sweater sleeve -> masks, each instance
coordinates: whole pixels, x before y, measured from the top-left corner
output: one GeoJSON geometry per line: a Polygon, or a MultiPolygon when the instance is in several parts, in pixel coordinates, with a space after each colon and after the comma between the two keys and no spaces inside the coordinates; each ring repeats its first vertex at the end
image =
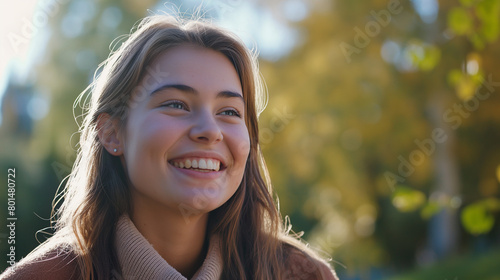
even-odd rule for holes
{"type": "Polygon", "coordinates": [[[21,280],[25,279],[36,280],[48,279],[59,280],[76,280],[81,278],[79,271],[76,255],[61,248],[53,248],[42,252],[36,252],[21,260],[16,264],[6,269],[0,276],[0,280],[21,280]]]}

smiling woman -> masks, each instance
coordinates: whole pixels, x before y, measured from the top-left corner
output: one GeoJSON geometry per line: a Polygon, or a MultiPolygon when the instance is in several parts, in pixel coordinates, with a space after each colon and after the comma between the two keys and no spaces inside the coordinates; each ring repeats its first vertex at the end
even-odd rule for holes
{"type": "Polygon", "coordinates": [[[80,149],[70,178],[63,193],[64,201],[57,213],[56,234],[2,276],[9,279],[337,279],[333,270],[302,243],[287,235],[273,198],[265,164],[259,148],[257,117],[263,108],[259,102],[263,94],[255,56],[234,36],[208,23],[193,20],[183,21],[167,16],[152,16],[143,20],[134,33],[108,59],[101,74],[79,100],[86,100],[85,96],[91,92],[92,96],[81,130],[80,149]]]}

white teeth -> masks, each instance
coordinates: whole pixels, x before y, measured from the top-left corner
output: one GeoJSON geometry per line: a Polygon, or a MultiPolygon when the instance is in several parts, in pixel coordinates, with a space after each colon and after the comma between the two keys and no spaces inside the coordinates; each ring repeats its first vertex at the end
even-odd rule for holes
{"type": "Polygon", "coordinates": [[[187,159],[183,161],[173,161],[172,163],[175,167],[188,169],[190,168],[197,169],[212,170],[219,171],[220,169],[220,161],[212,159],[187,159]]]}

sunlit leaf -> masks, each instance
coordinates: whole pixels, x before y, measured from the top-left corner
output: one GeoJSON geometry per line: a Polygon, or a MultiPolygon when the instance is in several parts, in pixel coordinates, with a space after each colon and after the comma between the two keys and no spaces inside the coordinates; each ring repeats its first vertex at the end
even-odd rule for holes
{"type": "Polygon", "coordinates": [[[448,17],[448,25],[455,33],[460,35],[469,34],[473,31],[473,21],[471,17],[469,15],[466,9],[460,7],[456,7],[449,12],[448,17]]]}
{"type": "Polygon", "coordinates": [[[500,13],[499,8],[500,10],[500,1],[496,0],[483,0],[485,1],[480,1],[477,5],[475,11],[477,16],[483,21],[487,21],[494,20],[496,16],[500,13]]]}
{"type": "Polygon", "coordinates": [[[432,70],[439,62],[441,55],[440,50],[435,46],[423,43],[418,41],[411,44],[408,48],[408,53],[413,64],[417,66],[420,70],[427,71],[432,70]]]}
{"type": "Polygon", "coordinates": [[[493,42],[498,38],[500,31],[499,21],[500,11],[500,1],[496,0],[485,0],[477,4],[475,11],[477,16],[481,22],[481,26],[479,31],[484,39],[485,39],[489,42],[493,42]]]}
{"type": "Polygon", "coordinates": [[[420,191],[409,188],[409,187],[400,186],[396,188],[392,197],[392,203],[399,211],[404,212],[409,212],[414,211],[421,207],[425,203],[426,199],[425,195],[420,191]]]}
{"type": "Polygon", "coordinates": [[[433,69],[439,62],[441,54],[439,49],[436,47],[432,46],[425,49],[425,54],[424,58],[419,64],[420,69],[427,71],[433,69]]]}
{"type": "Polygon", "coordinates": [[[500,20],[496,19],[483,22],[481,29],[480,30],[480,31],[483,36],[488,42],[492,42],[496,40],[498,38],[500,29],[499,25],[499,21],[500,20]]]}
{"type": "Polygon", "coordinates": [[[494,218],[492,214],[487,211],[487,206],[483,203],[476,203],[465,207],[461,214],[461,220],[464,227],[468,232],[474,235],[484,234],[489,232],[492,228],[494,224],[494,218]]]}
{"type": "Polygon", "coordinates": [[[500,28],[499,24],[500,22],[498,18],[496,17],[500,16],[496,13],[495,18],[488,18],[487,20],[483,20],[480,28],[479,31],[482,36],[487,42],[492,42],[499,38],[498,37],[500,32],[500,28]]]}

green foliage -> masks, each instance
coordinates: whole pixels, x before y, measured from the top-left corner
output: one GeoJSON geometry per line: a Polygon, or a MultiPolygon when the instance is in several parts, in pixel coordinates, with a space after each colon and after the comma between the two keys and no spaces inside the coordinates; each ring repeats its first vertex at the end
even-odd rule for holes
{"type": "Polygon", "coordinates": [[[438,64],[440,60],[441,53],[438,47],[433,45],[427,44],[417,40],[416,40],[410,44],[409,51],[409,55],[411,59],[413,65],[416,65],[420,70],[425,71],[429,71],[435,68],[438,64]]]}
{"type": "Polygon", "coordinates": [[[473,24],[473,20],[469,15],[469,13],[467,9],[461,7],[457,7],[453,9],[449,12],[448,19],[448,24],[451,29],[457,34],[460,35],[468,35],[473,32],[474,27],[473,24]]]}
{"type": "Polygon", "coordinates": [[[496,0],[486,0],[479,2],[475,10],[476,16],[480,20],[481,24],[478,31],[481,37],[486,42],[493,42],[498,39],[500,28],[500,1],[496,0]]]}
{"type": "Polygon", "coordinates": [[[397,186],[392,196],[392,204],[399,210],[403,212],[409,212],[414,211],[420,208],[425,203],[426,199],[425,194],[420,191],[412,189],[408,187],[404,186],[397,186]]]}
{"type": "Polygon", "coordinates": [[[476,202],[465,207],[461,214],[461,220],[464,227],[468,232],[474,235],[484,234],[489,232],[492,228],[494,224],[495,220],[492,212],[496,212],[500,211],[500,199],[493,198],[489,198],[484,200],[476,202]]]}
{"type": "Polygon", "coordinates": [[[484,0],[482,1],[461,1],[462,6],[451,9],[448,15],[448,26],[456,35],[465,35],[471,42],[476,49],[481,50],[489,43],[496,41],[500,33],[500,0],[484,0]]]}
{"type": "Polygon", "coordinates": [[[459,98],[466,101],[472,98],[476,92],[476,91],[481,85],[484,80],[484,78],[481,71],[478,70],[478,72],[472,75],[469,74],[457,69],[452,69],[449,73],[447,78],[450,85],[454,87],[456,91],[459,98]]]}

